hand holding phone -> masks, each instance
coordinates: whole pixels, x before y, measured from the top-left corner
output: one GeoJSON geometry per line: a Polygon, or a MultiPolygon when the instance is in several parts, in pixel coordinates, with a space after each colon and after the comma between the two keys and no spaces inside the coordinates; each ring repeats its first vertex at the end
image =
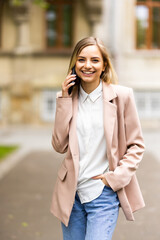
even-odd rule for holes
{"type": "MultiPolygon", "coordinates": [[[[73,81],[71,81],[76,83],[74,85],[78,84],[80,80],[80,79],[76,73],[75,69],[75,65],[72,69],[72,73],[70,74],[75,74],[76,75],[76,79],[73,81]]],[[[68,90],[68,91],[69,96],[72,92],[74,86],[71,86],[68,90]]]]}
{"type": "Polygon", "coordinates": [[[73,76],[72,71],[70,71],[68,75],[67,75],[65,80],[64,81],[63,83],[62,81],[62,96],[63,98],[67,98],[71,96],[70,95],[69,92],[70,94],[69,88],[74,86],[75,84],[76,77],[75,73],[73,76]]]}

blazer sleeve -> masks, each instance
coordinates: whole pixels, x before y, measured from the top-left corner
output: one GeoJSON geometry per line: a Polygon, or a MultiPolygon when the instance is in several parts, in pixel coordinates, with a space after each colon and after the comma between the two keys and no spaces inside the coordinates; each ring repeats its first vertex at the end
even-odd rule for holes
{"type": "Polygon", "coordinates": [[[125,132],[127,148],[126,152],[123,157],[124,158],[120,159],[119,164],[114,171],[109,171],[109,172],[105,174],[106,179],[109,184],[114,191],[117,191],[122,188],[128,185],[136,171],[143,156],[144,151],[145,147],[142,135],[141,127],[136,107],[134,98],[133,91],[132,89],[129,89],[129,93],[127,99],[124,111],[124,116],[125,132]]]}
{"type": "Polygon", "coordinates": [[[56,101],[56,110],[54,126],[52,137],[52,145],[55,150],[60,153],[64,153],[67,151],[69,139],[69,124],[71,120],[72,116],[72,99],[71,97],[67,98],[64,98],[57,96],[56,101]]]}

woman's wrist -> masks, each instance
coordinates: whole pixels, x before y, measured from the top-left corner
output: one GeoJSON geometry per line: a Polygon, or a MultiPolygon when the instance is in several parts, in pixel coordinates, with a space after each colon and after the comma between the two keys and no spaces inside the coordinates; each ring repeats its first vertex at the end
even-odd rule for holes
{"type": "Polygon", "coordinates": [[[64,94],[62,90],[62,98],[70,98],[71,97],[68,93],[64,92],[64,94]]]}

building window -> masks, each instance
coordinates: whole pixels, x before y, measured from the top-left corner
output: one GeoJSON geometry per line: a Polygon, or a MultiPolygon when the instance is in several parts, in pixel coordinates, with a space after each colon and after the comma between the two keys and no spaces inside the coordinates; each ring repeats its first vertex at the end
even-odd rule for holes
{"type": "Polygon", "coordinates": [[[42,93],[42,103],[41,116],[44,121],[53,121],[55,116],[56,106],[56,95],[57,91],[53,90],[44,90],[42,93]]]}
{"type": "Polygon", "coordinates": [[[71,48],[72,44],[72,22],[73,4],[73,0],[49,0],[50,5],[46,12],[46,17],[47,27],[46,31],[47,41],[47,48],[52,49],[50,48],[57,49],[66,49],[71,48]]]}
{"type": "Polygon", "coordinates": [[[5,1],[0,1],[0,49],[2,46],[2,20],[3,16],[4,8],[5,1]]]}
{"type": "Polygon", "coordinates": [[[140,118],[151,119],[160,119],[160,92],[156,91],[152,92],[145,91],[147,92],[141,91],[137,91],[136,93],[135,91],[135,96],[137,107],[139,114],[140,118]]]}
{"type": "Polygon", "coordinates": [[[137,48],[140,49],[159,49],[160,47],[160,0],[137,0],[136,11],[136,30],[137,28],[136,36],[136,40],[137,48]]]}

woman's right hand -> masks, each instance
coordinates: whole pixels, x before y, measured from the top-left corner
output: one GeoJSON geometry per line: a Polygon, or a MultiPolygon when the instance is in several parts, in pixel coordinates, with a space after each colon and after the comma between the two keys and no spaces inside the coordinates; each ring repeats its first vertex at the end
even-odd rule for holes
{"type": "Polygon", "coordinates": [[[71,70],[70,72],[67,76],[65,80],[62,84],[62,97],[66,98],[71,96],[69,94],[68,91],[68,90],[70,87],[75,85],[76,74],[71,74],[72,72],[71,70]]]}

